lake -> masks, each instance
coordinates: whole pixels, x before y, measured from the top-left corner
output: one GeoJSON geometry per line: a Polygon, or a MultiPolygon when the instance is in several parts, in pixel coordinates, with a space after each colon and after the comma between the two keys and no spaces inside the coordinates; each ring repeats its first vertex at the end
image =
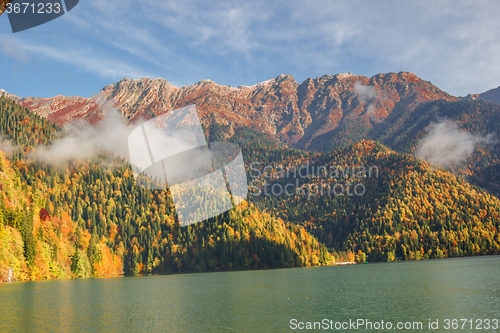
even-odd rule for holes
{"type": "Polygon", "coordinates": [[[78,279],[4,284],[0,285],[0,332],[278,332],[297,331],[315,324],[318,332],[322,324],[323,331],[466,332],[497,332],[500,318],[500,256],[481,257],[310,268],[190,274],[100,279],[78,279]],[[345,326],[360,323],[356,330],[345,326]],[[429,329],[429,321],[437,329],[429,329]],[[455,323],[459,329],[451,329],[455,323]],[[395,327],[399,322],[402,329],[395,327]],[[392,329],[387,329],[390,322],[392,329]]]}

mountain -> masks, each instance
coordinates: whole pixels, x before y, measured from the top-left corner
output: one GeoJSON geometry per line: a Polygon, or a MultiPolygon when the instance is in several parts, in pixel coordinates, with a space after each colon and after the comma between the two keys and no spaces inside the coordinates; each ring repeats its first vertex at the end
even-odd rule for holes
{"type": "Polygon", "coordinates": [[[99,102],[97,98],[85,98],[77,96],[75,97],[68,97],[59,95],[52,98],[29,97],[18,100],[19,104],[29,109],[39,115],[51,121],[60,125],[81,118],[91,118],[92,112],[97,112],[99,109],[99,102]]]}
{"type": "Polygon", "coordinates": [[[19,101],[21,99],[20,97],[9,93],[3,89],[0,89],[0,97],[6,97],[11,99],[15,101],[19,101]]]}
{"type": "Polygon", "coordinates": [[[130,122],[142,118],[151,118],[171,110],[195,103],[202,119],[206,126],[214,120],[228,127],[224,136],[229,139],[239,127],[249,127],[278,138],[283,144],[299,148],[322,150],[355,142],[394,112],[405,110],[413,110],[422,103],[431,100],[443,99],[453,101],[459,99],[442,91],[430,83],[419,78],[414,74],[405,72],[374,75],[372,78],[349,74],[327,75],[313,79],[309,78],[300,84],[290,75],[283,75],[250,87],[246,86],[234,87],[219,85],[209,80],[205,80],[190,86],[180,88],[170,85],[166,80],[145,78],[138,80],[124,79],[115,84],[104,87],[98,97],[90,98],[57,96],[49,99],[37,98],[23,98],[20,104],[58,124],[80,118],[95,122],[102,117],[99,106],[103,101],[112,102],[130,122]],[[339,142],[332,144],[331,140],[332,136],[344,138],[339,142]],[[358,128],[355,132],[349,130],[354,127],[358,128]]]}
{"type": "MultiPolygon", "coordinates": [[[[227,140],[245,128],[251,128],[273,139],[276,143],[290,147],[315,151],[326,151],[350,145],[363,139],[378,141],[401,153],[416,153],[418,144],[425,138],[431,125],[442,122],[446,118],[458,125],[459,129],[480,137],[489,137],[496,133],[500,112],[496,103],[483,101],[488,98],[494,100],[500,88],[494,89],[482,94],[459,98],[450,95],[412,73],[402,72],[376,75],[370,78],[349,73],[307,79],[299,85],[291,75],[283,75],[250,87],[246,86],[234,87],[219,85],[207,79],[187,87],[177,88],[162,79],[123,80],[103,88],[98,96],[91,98],[57,96],[53,98],[23,98],[18,103],[59,125],[81,117],[94,124],[103,117],[103,104],[116,106],[131,123],[142,118],[151,118],[168,111],[191,104],[196,104],[210,140],[227,140]]],[[[484,145],[480,147],[473,145],[474,151],[468,158],[457,165],[450,166],[454,173],[500,197],[500,145],[484,145]]]]}
{"type": "Polygon", "coordinates": [[[448,101],[441,100],[425,103],[419,106],[412,112],[406,111],[401,113],[395,118],[370,133],[370,138],[384,144],[401,153],[419,154],[419,149],[429,137],[433,138],[432,147],[426,149],[429,154],[420,154],[431,162],[439,161],[438,166],[444,167],[496,196],[500,198],[500,143],[498,139],[498,129],[500,125],[500,105],[493,102],[478,99],[474,100],[448,101]]]}
{"type": "MultiPolygon", "coordinates": [[[[101,155],[55,168],[30,159],[30,153],[61,135],[59,126],[6,98],[0,97],[0,131],[16,144],[8,159],[0,157],[0,280],[13,268],[15,279],[26,280],[72,277],[117,275],[122,271],[126,274],[208,271],[324,265],[335,261],[391,261],[401,257],[406,260],[492,254],[500,254],[500,200],[447,171],[436,169],[412,155],[398,153],[376,142],[364,140],[326,153],[313,152],[279,146],[270,135],[247,128],[239,129],[229,140],[241,143],[252,193],[247,200],[228,212],[200,223],[181,228],[169,190],[147,190],[136,185],[131,166],[120,159],[101,155]]],[[[473,108],[478,101],[462,102],[473,108]]],[[[442,103],[450,105],[455,102],[438,101],[427,104],[442,103]]]]}
{"type": "Polygon", "coordinates": [[[255,140],[243,148],[248,167],[248,176],[253,194],[248,197],[250,201],[280,218],[303,226],[329,248],[353,252],[370,261],[391,261],[398,256],[407,260],[500,253],[500,200],[471,185],[448,171],[436,169],[410,154],[400,154],[376,142],[363,140],[349,146],[325,153],[315,153],[278,147],[255,140]]]}
{"type": "Polygon", "coordinates": [[[131,166],[116,158],[110,157],[109,164],[101,164],[103,155],[55,168],[32,160],[30,154],[42,144],[50,144],[54,138],[61,135],[59,126],[4,97],[0,97],[0,131],[12,144],[7,158],[0,152],[0,283],[13,271],[14,280],[35,280],[70,277],[107,276],[126,274],[229,270],[243,269],[314,266],[330,264],[335,259],[324,245],[302,227],[279,219],[246,202],[223,214],[192,226],[181,228],[169,189],[153,191],[139,187],[135,181],[131,166]]]}
{"type": "Polygon", "coordinates": [[[481,94],[479,98],[483,99],[484,100],[495,102],[495,103],[500,104],[500,86],[494,89],[491,89],[481,94]]]}
{"type": "Polygon", "coordinates": [[[483,93],[477,94],[470,94],[465,97],[463,97],[463,99],[468,100],[482,99],[483,100],[495,102],[495,103],[500,104],[500,85],[499,87],[492,89],[489,90],[483,93]]]}

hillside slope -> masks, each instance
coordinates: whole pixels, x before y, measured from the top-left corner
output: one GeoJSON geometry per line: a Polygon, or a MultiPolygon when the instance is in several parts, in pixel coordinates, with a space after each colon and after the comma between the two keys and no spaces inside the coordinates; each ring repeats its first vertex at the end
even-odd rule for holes
{"type": "Polygon", "coordinates": [[[40,143],[50,143],[53,138],[60,135],[56,125],[5,98],[0,98],[0,130],[14,144],[10,153],[10,161],[2,159],[6,172],[0,183],[3,197],[0,203],[7,207],[1,223],[2,233],[0,272],[4,278],[10,268],[14,268],[14,279],[27,280],[69,277],[119,275],[123,270],[125,274],[180,272],[306,266],[313,266],[332,263],[334,259],[322,244],[302,227],[287,223],[244,202],[235,209],[196,225],[181,228],[168,190],[153,191],[137,187],[130,165],[121,160],[107,158],[108,164],[102,164],[102,156],[56,168],[41,164],[28,158],[30,151],[36,150],[40,143]],[[13,197],[17,205],[12,208],[13,197]]]}
{"type": "Polygon", "coordinates": [[[64,168],[57,169],[27,159],[27,153],[61,135],[58,126],[5,98],[0,98],[0,130],[14,143],[9,162],[3,158],[5,189],[3,203],[6,208],[2,224],[2,274],[14,267],[16,279],[38,279],[77,276],[106,276],[120,273],[122,269],[127,274],[203,271],[326,265],[335,260],[390,261],[399,257],[408,260],[499,253],[499,200],[448,172],[434,168],[411,155],[398,153],[372,141],[363,141],[326,153],[312,152],[283,147],[267,134],[245,128],[239,129],[231,139],[242,146],[250,185],[249,203],[242,203],[235,209],[201,223],[181,228],[168,189],[151,191],[137,186],[130,166],[120,159],[98,155],[89,160],[70,163],[64,168]],[[276,176],[278,167],[291,168],[289,176],[276,176]],[[291,189],[290,196],[282,190],[291,189]]]}
{"type": "Polygon", "coordinates": [[[397,257],[408,259],[420,259],[500,253],[500,200],[458,178],[448,171],[436,169],[408,154],[400,154],[372,141],[362,141],[350,146],[327,153],[313,153],[281,148],[257,141],[245,145],[253,195],[251,200],[261,207],[273,212],[282,219],[303,225],[321,241],[336,251],[349,251],[363,255],[370,261],[390,261],[397,257]]]}
{"type": "MultiPolygon", "coordinates": [[[[414,112],[402,112],[393,121],[391,125],[387,125],[371,132],[369,137],[382,143],[401,153],[409,153],[414,154],[418,152],[418,148],[434,126],[433,134],[441,141],[434,143],[436,151],[433,155],[459,155],[459,153],[453,153],[443,148],[446,141],[455,141],[454,145],[470,148],[470,156],[465,156],[459,161],[445,166],[457,175],[495,195],[500,198],[500,143],[498,139],[498,130],[500,126],[500,105],[482,100],[449,102],[441,100],[425,103],[416,108],[414,112]],[[450,131],[450,126],[446,126],[439,131],[435,125],[452,122],[458,128],[450,131]],[[467,133],[466,137],[459,133],[467,133]]],[[[443,162],[448,162],[443,158],[439,158],[443,162]]],[[[447,156],[451,159],[458,156],[447,156]]]]}
{"type": "Polygon", "coordinates": [[[500,104],[500,85],[499,87],[492,89],[489,90],[483,93],[475,94],[470,94],[467,96],[462,98],[462,99],[467,100],[474,100],[479,99],[487,101],[496,102],[494,103],[500,104]]]}

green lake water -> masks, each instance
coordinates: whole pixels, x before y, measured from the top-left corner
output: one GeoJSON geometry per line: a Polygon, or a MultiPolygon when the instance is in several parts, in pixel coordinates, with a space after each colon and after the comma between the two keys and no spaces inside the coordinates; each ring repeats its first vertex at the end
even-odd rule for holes
{"type": "Polygon", "coordinates": [[[499,332],[499,328],[495,329],[494,319],[500,320],[500,256],[482,257],[311,268],[191,274],[101,279],[78,279],[4,284],[0,285],[0,332],[271,332],[314,331],[297,329],[308,322],[323,322],[323,328],[315,331],[364,332],[499,332]],[[364,326],[346,328],[346,324],[358,320],[370,321],[374,325],[390,322],[393,329],[368,329],[364,326]],[[459,321],[459,329],[446,329],[446,319],[468,319],[466,323],[459,321]],[[400,322],[405,325],[421,322],[423,328],[399,329],[394,327],[400,322]],[[428,329],[429,319],[434,323],[438,320],[438,329],[428,329]]]}

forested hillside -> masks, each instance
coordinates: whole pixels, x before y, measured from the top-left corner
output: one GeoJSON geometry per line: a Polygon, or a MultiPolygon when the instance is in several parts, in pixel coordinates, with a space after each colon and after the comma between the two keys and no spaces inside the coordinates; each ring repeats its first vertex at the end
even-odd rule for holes
{"type": "Polygon", "coordinates": [[[408,260],[493,254],[500,254],[500,200],[471,185],[447,171],[436,169],[408,154],[399,154],[376,142],[363,140],[353,145],[326,153],[314,153],[282,148],[256,139],[245,148],[248,168],[248,176],[254,183],[251,200],[261,207],[273,211],[284,220],[303,225],[323,243],[334,251],[349,251],[357,254],[360,261],[391,261],[398,257],[408,260]],[[287,185],[294,190],[288,194],[284,192],[287,185]]]}
{"type": "Polygon", "coordinates": [[[62,169],[47,166],[29,159],[29,152],[35,150],[37,144],[50,142],[57,134],[58,127],[3,97],[0,101],[1,116],[0,121],[2,133],[13,142],[9,161],[3,159],[5,173],[1,181],[5,184],[19,184],[15,187],[3,185],[3,204],[7,207],[3,214],[0,264],[3,276],[9,268],[14,268],[14,278],[21,280],[87,276],[105,276],[127,274],[201,271],[306,266],[332,263],[333,258],[323,245],[301,227],[288,223],[264,212],[245,202],[229,212],[196,225],[180,228],[168,190],[152,191],[138,187],[134,180],[131,167],[122,160],[116,159],[111,163],[100,163],[105,157],[109,162],[110,156],[97,156],[91,160],[70,163],[62,169]],[[12,206],[13,199],[19,204],[12,206]],[[7,244],[18,244],[13,247],[7,244]]]}
{"type": "MultiPolygon", "coordinates": [[[[7,99],[0,98],[0,126],[6,140],[2,146],[8,157],[1,158],[0,243],[0,280],[12,268],[16,279],[21,280],[130,274],[232,270],[323,265],[338,261],[390,261],[400,258],[405,260],[493,254],[500,254],[500,203],[498,199],[447,171],[434,168],[410,154],[400,154],[376,142],[363,140],[349,146],[326,153],[311,152],[283,147],[271,137],[247,128],[239,129],[230,140],[240,144],[244,154],[250,188],[248,201],[223,214],[200,223],[181,228],[168,190],[148,190],[137,186],[130,165],[116,157],[100,155],[86,161],[75,161],[58,168],[47,166],[30,158],[30,153],[61,135],[58,127],[7,99]]],[[[226,128],[214,121],[206,130],[209,139],[221,139],[226,128]]],[[[386,133],[386,139],[397,144],[396,138],[386,133]]]]}
{"type": "Polygon", "coordinates": [[[500,126],[500,107],[497,103],[480,100],[468,100],[451,102],[442,100],[422,104],[413,112],[406,111],[395,114],[377,129],[372,131],[369,137],[384,144],[401,153],[415,153],[420,140],[427,135],[429,124],[438,123],[447,119],[457,124],[460,129],[477,136],[482,137],[492,136],[487,144],[481,144],[465,162],[452,165],[448,168],[456,174],[464,177],[471,183],[479,186],[500,198],[500,143],[498,133],[500,126]]]}
{"type": "MultiPolygon", "coordinates": [[[[207,80],[185,87],[175,87],[163,79],[125,79],[103,88],[100,94],[91,98],[58,96],[51,98],[21,98],[18,102],[33,112],[61,125],[76,119],[84,119],[88,122],[94,124],[103,118],[102,103],[113,104],[130,123],[142,118],[149,119],[171,110],[192,104],[196,105],[201,121],[210,132],[218,132],[216,136],[210,135],[210,140],[227,140],[246,128],[261,131],[282,145],[312,151],[326,152],[351,145],[363,139],[380,142],[400,153],[416,153],[418,143],[428,135],[430,125],[441,123],[447,120],[474,136],[488,136],[498,131],[500,119],[500,106],[493,102],[499,89],[461,99],[450,95],[412,73],[380,73],[371,77],[348,74],[327,75],[308,79],[299,84],[291,75],[282,75],[253,86],[229,87],[207,80]]],[[[466,162],[445,166],[458,175],[500,198],[500,145],[498,137],[487,144],[478,145],[466,162]]]]}

